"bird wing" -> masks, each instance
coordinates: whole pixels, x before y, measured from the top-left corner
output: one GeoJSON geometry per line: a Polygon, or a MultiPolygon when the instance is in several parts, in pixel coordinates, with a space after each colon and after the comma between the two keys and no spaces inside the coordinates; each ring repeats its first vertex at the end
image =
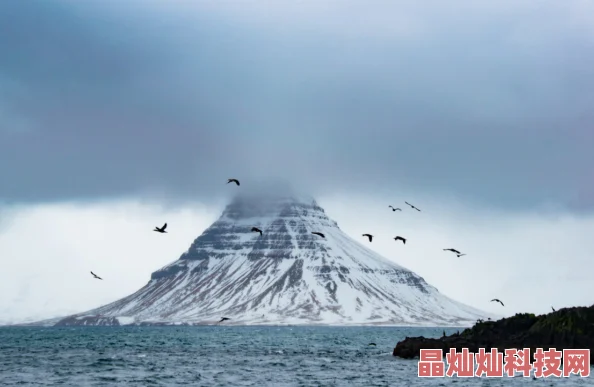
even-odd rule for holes
{"type": "Polygon", "coordinates": [[[162,228],[162,230],[165,230],[167,227],[167,223],[165,223],[162,228]]]}

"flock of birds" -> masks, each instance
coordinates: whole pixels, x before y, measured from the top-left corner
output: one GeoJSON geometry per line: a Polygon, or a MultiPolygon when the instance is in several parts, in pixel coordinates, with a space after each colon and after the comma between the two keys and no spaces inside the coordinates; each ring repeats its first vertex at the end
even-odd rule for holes
{"type": "MultiPolygon", "coordinates": [[[[465,256],[467,254],[462,253],[458,250],[453,248],[447,248],[442,251],[449,251],[455,253],[459,257],[465,256]]],[[[161,233],[166,233],[167,223],[164,223],[164,225],[160,227],[156,227],[153,231],[161,233]]],[[[407,239],[401,236],[397,236],[393,238],[396,241],[402,241],[403,244],[406,244],[407,239]]],[[[258,232],[262,237],[263,232],[260,228],[256,227],[252,227],[250,232],[258,232]]],[[[239,180],[232,178],[233,179],[228,179],[227,184],[234,183],[238,186],[240,186],[239,180]]],[[[416,211],[421,212],[421,210],[412,204],[405,201],[404,203],[416,211]]],[[[367,237],[370,243],[375,236],[367,233],[362,235],[363,237],[367,237]]],[[[325,239],[325,235],[318,231],[313,231],[311,233],[325,239]]],[[[398,211],[402,211],[402,209],[394,207],[391,205],[387,206],[392,209],[393,212],[398,211]]],[[[490,302],[499,302],[503,306],[505,305],[500,299],[494,299],[490,302]]],[[[91,274],[97,279],[102,280],[102,278],[98,276],[91,271],[91,274]]],[[[223,317],[219,322],[219,323],[230,319],[226,317],[223,317]]]]}

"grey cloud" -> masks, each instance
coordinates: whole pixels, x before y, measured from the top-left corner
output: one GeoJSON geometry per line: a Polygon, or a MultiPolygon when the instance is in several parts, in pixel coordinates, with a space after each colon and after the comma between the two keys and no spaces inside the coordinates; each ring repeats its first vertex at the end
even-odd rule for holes
{"type": "Polygon", "coordinates": [[[170,199],[211,201],[228,190],[226,179],[235,176],[244,182],[282,176],[315,195],[345,191],[376,192],[410,188],[414,190],[453,193],[467,199],[503,207],[535,205],[550,201],[585,208],[594,203],[583,198],[590,185],[584,183],[594,162],[592,128],[594,93],[594,39],[576,27],[570,7],[546,3],[539,9],[476,7],[468,15],[453,2],[444,14],[407,3],[405,11],[414,21],[410,34],[390,32],[385,15],[376,25],[373,18],[383,12],[369,12],[363,24],[342,35],[331,29],[346,26],[354,10],[336,10],[331,28],[299,20],[282,26],[269,22],[282,10],[272,9],[266,22],[258,15],[224,12],[216,8],[189,9],[133,3],[117,8],[116,3],[16,2],[0,2],[0,24],[6,33],[0,34],[0,61],[0,98],[4,120],[0,125],[0,177],[3,183],[0,197],[10,202],[88,199],[160,193],[170,199]],[[9,130],[26,121],[28,130],[9,130]],[[382,34],[372,34],[374,27],[382,28],[382,34]]]}

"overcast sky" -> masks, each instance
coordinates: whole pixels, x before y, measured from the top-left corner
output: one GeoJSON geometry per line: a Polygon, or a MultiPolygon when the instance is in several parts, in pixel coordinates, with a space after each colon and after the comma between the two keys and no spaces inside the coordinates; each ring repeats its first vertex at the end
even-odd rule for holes
{"type": "Polygon", "coordinates": [[[129,294],[146,283],[151,272],[176,259],[217,216],[231,193],[226,178],[239,177],[243,184],[282,176],[316,197],[340,226],[355,237],[366,232],[391,236],[395,225],[385,210],[389,203],[417,202],[423,213],[402,216],[396,233],[414,235],[405,253],[377,240],[370,247],[423,276],[443,293],[488,311],[501,312],[483,299],[506,298],[506,312],[550,310],[550,305],[586,304],[594,288],[582,277],[591,268],[594,228],[594,3],[583,1],[505,0],[485,3],[468,0],[437,2],[363,0],[269,1],[144,1],[6,0],[0,2],[0,158],[0,321],[47,317],[93,307],[129,294]],[[165,220],[177,228],[164,239],[145,232],[165,220]],[[445,246],[469,251],[465,260],[442,259],[445,246]],[[89,268],[109,278],[110,286],[87,280],[89,268]],[[525,295],[514,299],[515,288],[525,295]]]}

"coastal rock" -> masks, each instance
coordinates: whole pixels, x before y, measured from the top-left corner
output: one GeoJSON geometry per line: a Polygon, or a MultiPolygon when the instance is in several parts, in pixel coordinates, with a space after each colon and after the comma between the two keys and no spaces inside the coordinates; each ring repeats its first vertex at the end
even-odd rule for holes
{"type": "MultiPolygon", "coordinates": [[[[521,314],[495,321],[479,321],[471,328],[466,329],[461,333],[439,338],[409,337],[397,344],[393,351],[393,356],[409,359],[419,357],[420,349],[442,349],[444,354],[454,347],[458,352],[467,347],[471,352],[478,352],[479,348],[491,349],[496,348],[500,351],[511,348],[530,348],[531,356],[537,348],[549,349],[554,347],[558,350],[567,349],[587,349],[594,350],[594,305],[587,307],[579,307],[565,308],[545,315],[521,314]]],[[[594,365],[594,356],[590,356],[590,363],[594,365]]]]}

